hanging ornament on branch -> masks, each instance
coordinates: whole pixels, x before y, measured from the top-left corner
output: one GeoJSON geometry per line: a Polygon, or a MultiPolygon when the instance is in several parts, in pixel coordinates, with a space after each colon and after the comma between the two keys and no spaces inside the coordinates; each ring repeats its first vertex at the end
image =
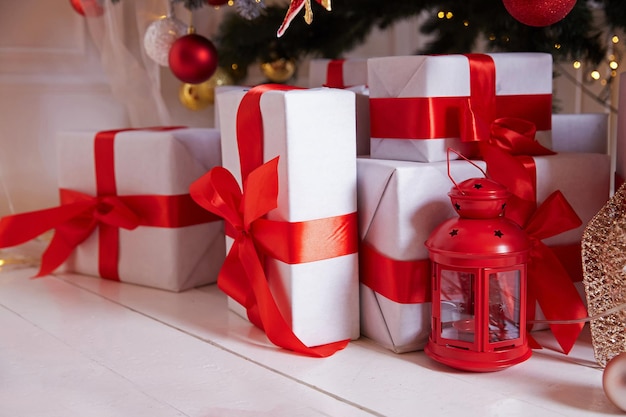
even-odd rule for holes
{"type": "Polygon", "coordinates": [[[76,12],[83,16],[90,17],[96,17],[100,16],[105,12],[99,0],[70,0],[70,4],[76,12]]]}
{"type": "Polygon", "coordinates": [[[240,16],[245,19],[249,20],[253,20],[260,16],[265,8],[265,4],[263,0],[236,0],[234,4],[235,9],[240,16]]]}
{"type": "Polygon", "coordinates": [[[283,83],[288,81],[294,76],[296,69],[296,64],[294,59],[280,58],[270,62],[265,62],[261,64],[261,71],[268,80],[275,83],[283,83]]]}
{"type": "Polygon", "coordinates": [[[179,100],[185,107],[191,110],[200,110],[214,103],[215,97],[215,89],[220,86],[231,85],[234,83],[232,78],[227,71],[219,67],[218,67],[214,74],[205,82],[198,84],[193,84],[185,83],[181,85],[179,92],[179,100]]]}
{"type": "Polygon", "coordinates": [[[168,63],[173,74],[180,80],[186,83],[195,84],[201,83],[209,79],[215,73],[218,63],[218,57],[217,50],[213,43],[205,37],[193,32],[193,27],[190,27],[190,33],[179,38],[172,44],[169,53],[168,63]]]}
{"type": "Polygon", "coordinates": [[[220,6],[225,5],[229,3],[229,0],[206,0],[206,3],[209,5],[216,7],[216,8],[220,6]]]}
{"type": "MultiPolygon", "coordinates": [[[[313,14],[311,6],[311,0],[291,0],[287,13],[279,29],[278,28],[277,36],[279,37],[283,35],[289,26],[291,22],[304,6],[305,10],[305,14],[304,19],[307,24],[311,24],[313,20],[313,14]]],[[[326,10],[331,11],[331,0],[314,0],[318,3],[323,6],[326,10]]]]}
{"type": "Polygon", "coordinates": [[[173,10],[170,4],[170,10],[167,16],[161,18],[151,23],[146,30],[144,37],[144,47],[146,52],[149,57],[160,65],[165,67],[169,66],[169,54],[171,47],[176,40],[187,33],[187,25],[175,17],[173,10]]]}
{"type": "Polygon", "coordinates": [[[576,0],[502,0],[507,11],[518,21],[529,26],[542,27],[551,25],[561,20],[567,16],[576,4],[576,0]]]}

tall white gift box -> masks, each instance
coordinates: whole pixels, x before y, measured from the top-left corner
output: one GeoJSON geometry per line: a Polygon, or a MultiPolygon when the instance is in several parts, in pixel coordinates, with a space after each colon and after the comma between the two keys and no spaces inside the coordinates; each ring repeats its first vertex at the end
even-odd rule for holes
{"type": "MultiPolygon", "coordinates": [[[[182,204],[192,206],[194,211],[201,210],[189,197],[189,185],[213,167],[221,164],[220,139],[219,130],[203,128],[176,128],[172,129],[141,129],[125,130],[114,133],[87,131],[62,132],[57,136],[58,154],[58,182],[62,197],[67,190],[91,196],[100,195],[102,181],[110,183],[118,197],[137,211],[141,224],[134,230],[118,229],[120,237],[112,242],[101,240],[102,225],[74,250],[65,264],[66,269],[86,275],[101,276],[102,245],[117,245],[119,254],[117,269],[119,281],[173,291],[179,291],[215,282],[225,255],[223,223],[220,219],[191,225],[184,217],[194,215],[185,212],[182,204]],[[140,217],[143,211],[151,211],[154,221],[140,217]],[[152,206],[153,201],[161,201],[163,206],[152,206]],[[147,197],[148,201],[146,208],[140,201],[147,197]],[[178,202],[170,205],[175,198],[178,202]]],[[[108,190],[103,197],[113,194],[108,190]]]]}
{"type": "Polygon", "coordinates": [[[451,146],[466,155],[471,155],[471,148],[465,141],[488,139],[490,125],[493,120],[504,117],[522,118],[536,124],[538,141],[544,143],[542,136],[550,135],[552,107],[552,58],[550,54],[534,53],[495,53],[485,54],[419,56],[400,56],[368,59],[368,84],[370,93],[371,146],[370,153],[374,158],[407,160],[429,162],[446,160],[446,149],[451,146]]]}
{"type": "MultiPolygon", "coordinates": [[[[338,89],[319,88],[284,91],[273,90],[262,93],[259,104],[263,127],[263,163],[278,156],[278,207],[267,214],[267,219],[295,223],[356,214],[356,170],[354,93],[338,89]]],[[[293,332],[308,347],[359,337],[358,272],[358,253],[348,254],[310,262],[289,264],[267,256],[265,262],[265,273],[275,302],[293,332]]],[[[241,184],[240,154],[238,149],[237,114],[246,91],[230,91],[218,95],[222,141],[222,153],[223,167],[229,170],[241,184]]],[[[229,307],[241,314],[243,310],[233,299],[229,299],[229,307]]],[[[318,242],[317,245],[325,245],[329,242],[318,242]]],[[[355,226],[354,239],[358,239],[355,226]]]]}
{"type": "Polygon", "coordinates": [[[369,89],[367,86],[367,59],[357,58],[335,60],[327,59],[312,59],[309,64],[309,87],[313,88],[325,86],[325,87],[346,89],[355,93],[356,107],[356,149],[357,155],[369,155],[370,151],[370,122],[369,99],[369,89]]]}

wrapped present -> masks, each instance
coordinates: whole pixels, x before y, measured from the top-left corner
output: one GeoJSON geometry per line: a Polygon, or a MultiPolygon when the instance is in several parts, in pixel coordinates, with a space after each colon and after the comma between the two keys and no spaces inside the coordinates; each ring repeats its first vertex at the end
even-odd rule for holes
{"type": "Polygon", "coordinates": [[[155,128],[97,132],[67,132],[58,135],[58,168],[61,206],[55,208],[7,217],[0,222],[0,246],[9,246],[34,237],[46,230],[54,228],[55,233],[42,259],[40,275],[52,272],[65,261],[65,268],[73,272],[173,291],[178,291],[215,282],[225,255],[223,221],[203,209],[192,200],[188,190],[190,184],[211,168],[220,164],[220,133],[213,129],[155,128]]]}
{"type": "MultiPolygon", "coordinates": [[[[585,226],[608,198],[610,185],[610,156],[603,154],[563,153],[541,156],[511,155],[494,146],[481,148],[490,177],[506,186],[513,194],[507,205],[506,215],[524,227],[532,242],[528,268],[528,301],[527,316],[530,321],[545,318],[552,321],[573,320],[587,317],[583,299],[573,283],[582,279],[582,267],[580,243],[585,226]],[[534,317],[537,305],[541,311],[534,317]]],[[[551,328],[563,350],[569,352],[583,326],[582,322],[574,324],[550,324],[551,328]]]]}
{"type": "Polygon", "coordinates": [[[427,162],[446,160],[446,149],[451,146],[467,156],[473,153],[472,141],[488,140],[491,123],[498,118],[509,117],[527,120],[535,124],[538,142],[545,143],[543,136],[550,135],[552,110],[552,55],[537,53],[495,53],[484,54],[421,56],[405,56],[368,59],[368,84],[370,91],[371,146],[370,153],[374,158],[408,160],[427,162]]]}
{"type": "Polygon", "coordinates": [[[353,59],[311,59],[309,66],[309,87],[314,88],[324,86],[334,88],[344,88],[362,86],[367,86],[367,59],[351,58],[353,59]]]}
{"type": "Polygon", "coordinates": [[[608,114],[604,113],[586,113],[584,114],[553,114],[552,119],[552,137],[547,139],[551,139],[551,143],[541,143],[545,146],[557,152],[600,153],[606,154],[608,149],[608,114]]]}
{"type": "Polygon", "coordinates": [[[355,93],[356,107],[356,133],[357,155],[369,155],[370,151],[370,122],[369,99],[369,90],[367,86],[367,59],[347,59],[343,60],[317,59],[310,60],[309,75],[309,87],[324,87],[347,89],[355,93]]]}
{"type": "MultiPolygon", "coordinates": [[[[245,228],[255,242],[255,249],[247,249],[245,235],[236,232],[227,239],[231,247],[225,266],[232,266],[228,260],[234,251],[251,255],[232,262],[237,265],[253,262],[252,257],[264,258],[262,278],[239,282],[242,278],[223,269],[217,283],[229,296],[229,308],[243,313],[256,325],[263,328],[271,341],[280,346],[305,353],[312,353],[306,348],[359,338],[358,271],[356,205],[356,174],[354,93],[338,89],[293,89],[287,86],[263,85],[247,91],[233,91],[219,94],[217,98],[220,109],[223,165],[243,187],[243,200],[252,193],[258,201],[264,184],[276,186],[275,207],[269,204],[257,220],[235,228],[245,228]],[[282,343],[281,339],[288,333],[293,333],[288,337],[294,342],[282,343]],[[284,321],[288,328],[275,328],[284,321]],[[276,169],[275,179],[267,172],[276,169]],[[278,315],[267,312],[276,308],[278,315]]],[[[206,183],[198,185],[199,199],[204,200],[207,209],[215,199],[205,196],[216,184],[208,177],[206,183]]],[[[224,173],[215,173],[224,184],[224,173]]],[[[253,268],[243,265],[247,276],[253,268]]]]}
{"type": "MultiPolygon", "coordinates": [[[[435,227],[456,214],[447,195],[453,184],[448,176],[447,162],[422,163],[364,158],[358,158],[358,207],[359,211],[361,298],[361,330],[362,334],[394,352],[401,353],[422,349],[428,340],[431,317],[430,263],[424,242],[435,227]]],[[[455,181],[459,182],[469,178],[481,177],[482,173],[466,161],[450,161],[450,170],[455,181]]],[[[476,161],[478,165],[485,168],[484,162],[476,161]]]]}

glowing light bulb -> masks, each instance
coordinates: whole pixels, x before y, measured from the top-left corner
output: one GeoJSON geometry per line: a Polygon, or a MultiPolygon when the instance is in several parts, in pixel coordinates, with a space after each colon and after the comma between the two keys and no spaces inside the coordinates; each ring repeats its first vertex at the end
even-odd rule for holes
{"type": "Polygon", "coordinates": [[[445,17],[445,13],[444,11],[440,11],[437,13],[437,17],[441,19],[443,19],[445,17]]]}
{"type": "Polygon", "coordinates": [[[574,61],[573,63],[573,67],[576,69],[580,69],[582,65],[580,61],[574,61]]]}
{"type": "Polygon", "coordinates": [[[554,46],[554,48],[558,50],[559,49],[561,48],[561,44],[559,43],[555,43],[554,46]]]}
{"type": "Polygon", "coordinates": [[[453,13],[449,11],[449,12],[446,13],[446,18],[448,19],[452,19],[453,17],[453,13]]]}
{"type": "Polygon", "coordinates": [[[599,71],[595,70],[590,73],[591,78],[595,79],[593,80],[598,80],[600,79],[600,75],[599,71]]]}
{"type": "Polygon", "coordinates": [[[616,35],[614,35],[611,40],[614,44],[617,44],[619,41],[619,37],[616,35]]]}
{"type": "Polygon", "coordinates": [[[463,20],[463,25],[466,27],[470,26],[469,25],[469,21],[465,20],[464,22],[463,20]]]}
{"type": "Polygon", "coordinates": [[[609,62],[609,67],[613,70],[617,69],[619,65],[618,62],[614,61],[610,61],[612,62],[609,62]]]}
{"type": "Polygon", "coordinates": [[[491,41],[495,41],[496,40],[496,36],[494,34],[490,34],[489,36],[489,40],[491,41]]]}

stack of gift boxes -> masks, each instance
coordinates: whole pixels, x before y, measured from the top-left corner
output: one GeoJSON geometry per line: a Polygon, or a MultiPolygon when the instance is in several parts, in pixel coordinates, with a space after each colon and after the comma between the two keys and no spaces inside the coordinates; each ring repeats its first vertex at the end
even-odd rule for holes
{"type": "MultiPolygon", "coordinates": [[[[43,221],[41,212],[19,215],[0,221],[0,246],[9,246],[26,241],[46,229],[57,229],[43,260],[41,273],[49,273],[61,264],[71,271],[174,291],[216,282],[229,297],[229,307],[263,329],[274,344],[308,353],[306,349],[331,344],[331,349],[312,352],[322,357],[362,335],[397,353],[423,349],[430,331],[430,264],[424,242],[438,224],[456,215],[447,195],[453,183],[483,174],[448,148],[471,158],[476,165],[490,172],[489,158],[482,158],[480,144],[491,143],[494,120],[522,119],[537,131],[533,140],[558,153],[547,155],[514,155],[525,158],[537,207],[555,190],[561,191],[583,224],[578,228],[542,238],[566,267],[573,287],[582,277],[579,246],[584,226],[609,198],[610,162],[606,150],[606,115],[552,115],[552,63],[550,54],[509,54],[387,57],[344,61],[313,60],[309,89],[267,85],[248,89],[230,88],[216,95],[218,129],[163,128],[152,130],[68,133],[59,135],[61,206],[53,209],[56,221],[43,221]],[[43,224],[30,234],[17,231],[32,219],[43,224]],[[83,235],[68,246],[66,237],[78,231],[83,235]]],[[[535,317],[543,315],[539,305],[535,317]]]]}

